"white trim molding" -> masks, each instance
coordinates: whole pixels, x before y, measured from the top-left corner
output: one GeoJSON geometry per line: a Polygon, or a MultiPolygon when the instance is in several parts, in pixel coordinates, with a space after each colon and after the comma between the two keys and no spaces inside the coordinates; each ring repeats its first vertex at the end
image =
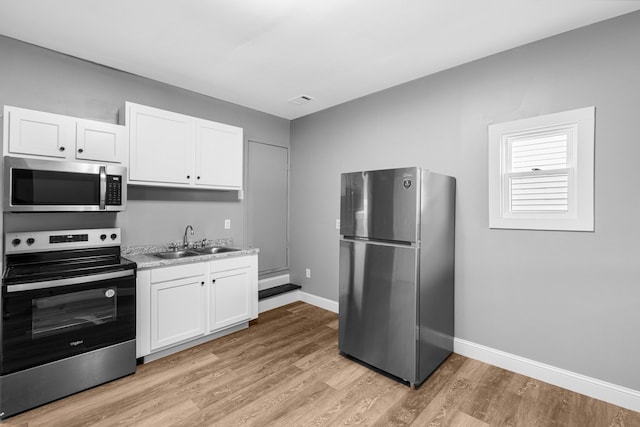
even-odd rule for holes
{"type": "Polygon", "coordinates": [[[627,388],[559,368],[529,359],[478,344],[458,338],[454,338],[454,352],[463,356],[471,358],[542,381],[582,394],[623,407],[640,413],[640,391],[627,388]]]}
{"type": "Polygon", "coordinates": [[[300,301],[302,301],[335,313],[338,313],[338,302],[304,292],[300,292],[300,301]]]}
{"type": "Polygon", "coordinates": [[[274,309],[294,302],[301,301],[338,314],[338,302],[297,290],[288,292],[268,298],[259,301],[259,313],[274,309]]]}

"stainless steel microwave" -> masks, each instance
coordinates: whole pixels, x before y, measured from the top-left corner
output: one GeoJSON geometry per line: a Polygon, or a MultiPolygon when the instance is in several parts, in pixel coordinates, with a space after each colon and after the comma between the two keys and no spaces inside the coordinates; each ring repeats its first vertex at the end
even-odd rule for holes
{"type": "Polygon", "coordinates": [[[81,211],[98,212],[123,211],[126,206],[127,193],[126,178],[126,168],[122,166],[10,157],[4,157],[4,212],[77,212],[81,211]]]}

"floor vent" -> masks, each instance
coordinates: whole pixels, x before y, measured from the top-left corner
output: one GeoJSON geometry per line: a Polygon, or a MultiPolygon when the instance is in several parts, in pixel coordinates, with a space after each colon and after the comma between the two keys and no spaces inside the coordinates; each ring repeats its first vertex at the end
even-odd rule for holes
{"type": "Polygon", "coordinates": [[[260,300],[280,295],[288,292],[300,290],[302,286],[289,283],[289,284],[280,285],[259,291],[258,296],[260,300]]]}

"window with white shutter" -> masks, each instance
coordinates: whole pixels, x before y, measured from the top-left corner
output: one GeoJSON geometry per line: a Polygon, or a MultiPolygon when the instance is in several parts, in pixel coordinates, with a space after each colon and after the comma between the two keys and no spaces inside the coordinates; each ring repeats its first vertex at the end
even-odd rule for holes
{"type": "Polygon", "coordinates": [[[580,109],[493,125],[489,125],[489,170],[490,228],[500,228],[593,231],[593,214],[594,128],[594,107],[580,109]]]}

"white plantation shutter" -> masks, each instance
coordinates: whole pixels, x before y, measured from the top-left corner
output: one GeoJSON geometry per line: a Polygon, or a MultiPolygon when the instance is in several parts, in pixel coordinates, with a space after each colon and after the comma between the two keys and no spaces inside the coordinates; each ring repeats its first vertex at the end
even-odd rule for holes
{"type": "Polygon", "coordinates": [[[595,107],[588,107],[580,109],[489,125],[489,227],[496,228],[594,231],[593,200],[595,107]]]}
{"type": "Polygon", "coordinates": [[[510,177],[510,192],[511,198],[510,208],[512,212],[566,212],[569,210],[568,183],[568,174],[563,174],[536,176],[514,177],[510,177]]]}
{"type": "Polygon", "coordinates": [[[572,127],[562,127],[557,129],[527,133],[506,139],[506,150],[508,162],[505,175],[507,181],[505,187],[508,191],[509,209],[512,213],[523,213],[568,212],[570,208],[569,188],[571,169],[571,157],[572,127]]]}
{"type": "Polygon", "coordinates": [[[546,170],[563,168],[567,168],[567,152],[569,135],[563,130],[556,134],[544,135],[534,135],[507,141],[510,147],[510,172],[528,172],[535,169],[546,170]]]}

